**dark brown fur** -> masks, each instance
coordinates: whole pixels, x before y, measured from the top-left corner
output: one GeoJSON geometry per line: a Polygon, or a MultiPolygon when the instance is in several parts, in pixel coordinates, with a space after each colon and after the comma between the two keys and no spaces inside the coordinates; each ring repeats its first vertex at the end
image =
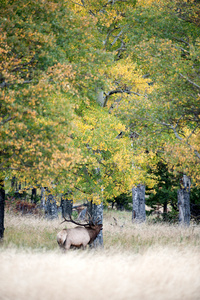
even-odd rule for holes
{"type": "Polygon", "coordinates": [[[87,227],[85,227],[88,231],[90,237],[90,241],[89,244],[95,240],[95,239],[102,229],[103,225],[101,224],[97,225],[91,225],[87,227]]]}

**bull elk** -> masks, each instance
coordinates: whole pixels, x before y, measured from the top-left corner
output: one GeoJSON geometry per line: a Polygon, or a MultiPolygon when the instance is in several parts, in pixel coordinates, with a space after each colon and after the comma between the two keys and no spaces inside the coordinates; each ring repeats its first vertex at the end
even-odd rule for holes
{"type": "Polygon", "coordinates": [[[69,250],[71,246],[78,248],[82,246],[84,248],[89,244],[95,240],[95,239],[102,229],[103,225],[101,224],[97,224],[97,220],[94,224],[91,220],[90,222],[86,224],[82,224],[77,222],[73,220],[71,216],[70,215],[70,219],[68,221],[65,217],[64,220],[61,224],[65,222],[71,222],[77,225],[79,225],[74,228],[61,230],[57,235],[57,240],[58,244],[61,248],[65,250],[69,250]]]}

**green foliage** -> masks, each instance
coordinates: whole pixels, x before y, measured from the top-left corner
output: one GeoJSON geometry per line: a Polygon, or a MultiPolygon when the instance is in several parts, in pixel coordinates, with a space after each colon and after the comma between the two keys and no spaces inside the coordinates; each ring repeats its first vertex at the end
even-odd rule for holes
{"type": "MultiPolygon", "coordinates": [[[[129,26],[126,33],[128,41],[127,46],[127,53],[142,71],[143,75],[148,81],[151,91],[143,94],[138,87],[136,96],[129,97],[126,105],[123,109],[124,114],[132,131],[139,137],[135,141],[136,147],[140,146],[159,154],[163,157],[174,171],[188,174],[199,184],[199,124],[199,91],[200,87],[199,74],[199,40],[200,28],[196,26],[196,22],[185,22],[183,18],[178,14],[174,13],[173,9],[180,4],[177,0],[173,6],[172,1],[139,1],[136,9],[132,10],[129,15],[129,26]],[[139,98],[139,94],[144,97],[139,98]]],[[[194,5],[190,4],[193,10],[194,5]]]]}
{"type": "Polygon", "coordinates": [[[110,200],[107,200],[109,201],[107,202],[112,204],[112,208],[113,208],[115,204],[116,205],[117,210],[123,211],[124,210],[128,211],[132,210],[132,196],[129,194],[122,194],[110,200]]]}
{"type": "Polygon", "coordinates": [[[197,16],[198,11],[193,3],[182,4],[177,1],[137,1],[106,1],[50,1],[42,0],[25,2],[21,0],[5,1],[1,2],[0,19],[0,86],[2,93],[0,101],[0,157],[1,177],[10,179],[14,176],[18,177],[24,185],[39,185],[49,187],[57,193],[65,193],[70,191],[74,200],[87,199],[96,202],[117,197],[130,191],[132,186],[143,182],[156,190],[162,204],[173,197],[170,183],[157,172],[150,176],[148,169],[155,170],[158,159],[157,154],[166,161],[168,168],[173,169],[173,177],[179,172],[193,176],[193,182],[199,183],[199,98],[199,53],[199,30],[197,16]],[[98,104],[99,90],[102,94],[102,106],[98,104]],[[159,187],[157,181],[164,181],[159,187]]]}
{"type": "Polygon", "coordinates": [[[150,176],[155,176],[157,180],[157,184],[151,189],[147,187],[147,192],[148,198],[147,196],[146,202],[147,206],[151,207],[153,209],[148,213],[156,212],[161,213],[164,221],[169,221],[170,219],[177,218],[177,191],[179,187],[180,189],[179,182],[180,178],[176,178],[172,172],[170,172],[166,163],[160,160],[157,164],[155,169],[149,169],[150,176]],[[162,212],[160,210],[162,207],[162,212]]]}
{"type": "Polygon", "coordinates": [[[190,196],[190,204],[191,216],[192,220],[193,220],[197,223],[199,224],[200,220],[200,191],[199,187],[196,186],[191,189],[190,196]]]}
{"type": "MultiPolygon", "coordinates": [[[[114,54],[105,51],[101,38],[101,34],[96,26],[97,19],[76,11],[73,5],[64,1],[32,1],[26,2],[18,0],[14,2],[9,2],[0,13],[1,19],[1,64],[0,68],[2,96],[1,105],[1,144],[0,142],[2,174],[6,175],[8,179],[15,175],[21,181],[24,188],[36,184],[50,188],[54,184],[51,192],[62,193],[71,191],[75,200],[87,197],[95,202],[101,201],[103,190],[105,199],[112,195],[116,196],[129,188],[131,184],[130,155],[130,142],[127,138],[123,142],[115,138],[119,132],[124,129],[124,125],[114,116],[109,115],[107,110],[100,109],[97,103],[97,87],[110,87],[112,79],[105,75],[107,68],[110,68],[114,60],[114,54]],[[96,172],[101,164],[101,172],[96,172]]],[[[110,22],[118,15],[119,4],[112,14],[109,8],[110,22]]]]}

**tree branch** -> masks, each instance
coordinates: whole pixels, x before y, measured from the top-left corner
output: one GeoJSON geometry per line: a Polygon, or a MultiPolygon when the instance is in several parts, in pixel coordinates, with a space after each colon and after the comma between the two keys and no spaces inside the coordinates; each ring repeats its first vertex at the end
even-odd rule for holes
{"type": "Polygon", "coordinates": [[[2,88],[2,89],[6,87],[12,86],[16,84],[21,85],[27,84],[32,82],[32,80],[25,80],[25,81],[20,83],[16,82],[12,83],[8,83],[4,81],[4,82],[0,84],[0,88],[2,88]]]}
{"type": "Polygon", "coordinates": [[[11,117],[10,115],[7,119],[3,120],[0,122],[0,126],[2,126],[6,123],[15,118],[16,117],[11,117]]]}
{"type": "Polygon", "coordinates": [[[111,46],[113,46],[119,38],[122,33],[123,33],[123,28],[117,36],[115,36],[115,38],[111,44],[111,46]]]}
{"type": "Polygon", "coordinates": [[[172,43],[172,47],[173,46],[177,49],[183,50],[182,51],[187,53],[190,54],[190,52],[183,48],[179,46],[173,45],[172,43]]]}
{"type": "Polygon", "coordinates": [[[178,38],[174,37],[174,39],[187,45],[190,46],[190,44],[186,41],[181,38],[178,38]]]}
{"type": "Polygon", "coordinates": [[[72,1],[71,2],[73,3],[80,6],[84,7],[85,6],[83,0],[82,2],[81,0],[82,4],[72,1]]]}
{"type": "Polygon", "coordinates": [[[32,64],[35,60],[35,56],[33,56],[29,62],[24,63],[20,65],[19,65],[13,69],[12,68],[11,72],[15,72],[20,70],[25,67],[32,64]]]}
{"type": "Polygon", "coordinates": [[[200,90],[200,86],[195,83],[189,79],[189,78],[185,76],[180,73],[179,74],[180,76],[185,79],[191,84],[200,90]]]}
{"type": "Polygon", "coordinates": [[[103,42],[104,45],[106,45],[112,32],[120,28],[121,27],[115,27],[114,25],[114,28],[110,29],[107,34],[106,38],[103,42]]]}
{"type": "MultiPolygon", "coordinates": [[[[166,126],[173,130],[174,133],[176,138],[180,140],[180,141],[184,141],[185,140],[181,137],[180,136],[176,130],[176,128],[178,124],[178,122],[175,127],[173,125],[165,123],[166,122],[161,122],[161,124],[166,126]]],[[[194,147],[192,145],[188,143],[188,140],[191,135],[191,133],[185,142],[185,144],[189,146],[189,147],[198,158],[199,159],[200,159],[200,155],[196,149],[194,149],[194,147]]]]}
{"type": "Polygon", "coordinates": [[[130,94],[131,93],[129,89],[125,90],[127,89],[124,90],[122,89],[116,89],[118,90],[113,90],[106,94],[105,92],[105,95],[103,107],[105,107],[107,103],[109,97],[114,94],[121,93],[126,93],[130,94]]]}
{"type": "Polygon", "coordinates": [[[199,123],[191,132],[189,136],[187,138],[187,144],[188,142],[188,141],[192,135],[199,126],[199,123]]]}
{"type": "MultiPolygon", "coordinates": [[[[5,159],[4,162],[3,161],[0,165],[0,169],[8,169],[3,166],[9,161],[9,160],[15,156],[16,156],[16,155],[15,151],[10,157],[5,159]]],[[[13,169],[9,167],[7,167],[10,169],[13,169]]],[[[18,169],[14,169],[12,170],[16,170],[18,169]]]]}
{"type": "Polygon", "coordinates": [[[114,94],[121,93],[133,94],[138,96],[142,96],[147,97],[138,93],[130,91],[127,87],[127,89],[119,89],[113,90],[107,93],[103,93],[105,94],[104,101],[102,107],[105,107],[110,96],[114,94]]]}

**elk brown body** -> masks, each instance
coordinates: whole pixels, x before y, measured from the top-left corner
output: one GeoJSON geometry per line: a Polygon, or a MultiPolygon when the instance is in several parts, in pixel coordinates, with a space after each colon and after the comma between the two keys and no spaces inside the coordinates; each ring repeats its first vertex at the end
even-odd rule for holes
{"type": "Polygon", "coordinates": [[[65,250],[69,250],[71,246],[73,246],[79,248],[82,246],[85,248],[87,245],[94,241],[97,236],[101,230],[103,226],[102,224],[94,224],[88,225],[89,224],[85,225],[78,226],[74,228],[61,230],[57,235],[57,241],[59,246],[65,250]]]}

